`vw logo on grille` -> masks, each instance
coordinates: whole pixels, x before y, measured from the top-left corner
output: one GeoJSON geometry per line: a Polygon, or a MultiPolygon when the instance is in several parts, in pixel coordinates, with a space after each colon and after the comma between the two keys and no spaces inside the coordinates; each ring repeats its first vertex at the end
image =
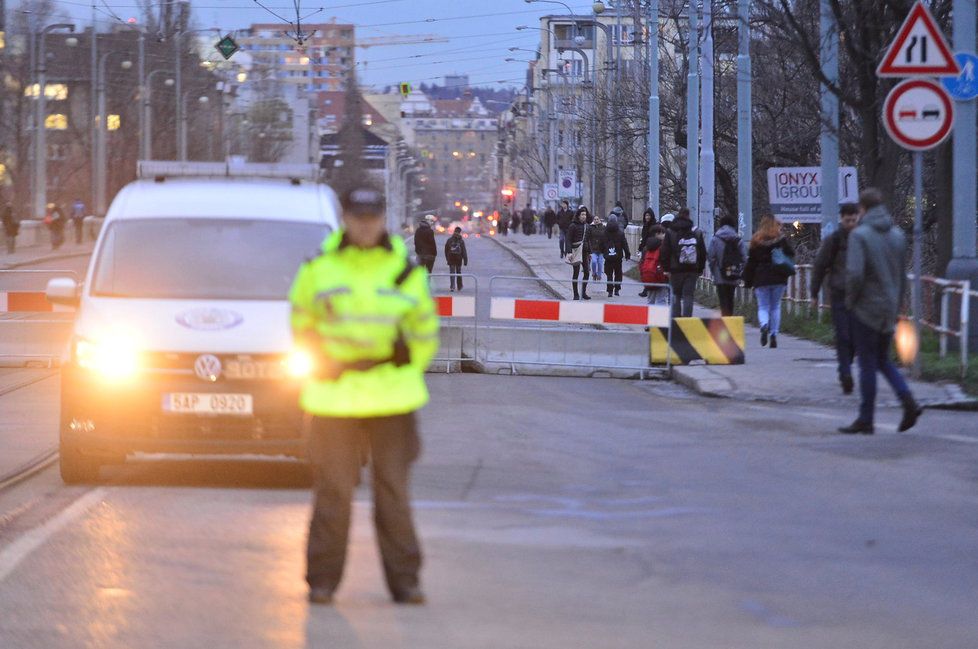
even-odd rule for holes
{"type": "Polygon", "coordinates": [[[210,354],[206,354],[198,357],[194,364],[194,370],[196,375],[203,380],[212,382],[216,382],[221,375],[222,371],[222,365],[219,358],[210,354]]]}

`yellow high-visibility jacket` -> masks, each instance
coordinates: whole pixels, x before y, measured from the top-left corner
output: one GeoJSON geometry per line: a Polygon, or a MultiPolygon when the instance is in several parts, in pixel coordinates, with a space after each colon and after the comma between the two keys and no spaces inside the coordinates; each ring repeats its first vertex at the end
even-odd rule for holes
{"type": "Polygon", "coordinates": [[[385,237],[381,245],[368,249],[352,246],[341,229],[324,240],[322,254],[301,266],[290,292],[292,311],[291,321],[295,339],[315,354],[319,362],[338,371],[325,379],[322,372],[307,381],[302,390],[300,403],[304,411],[316,416],[362,418],[405,414],[423,407],[430,398],[422,375],[437,352],[439,324],[435,303],[430,295],[426,270],[411,265],[403,239],[395,236],[385,237]],[[394,362],[399,339],[409,352],[409,358],[394,362]]]}

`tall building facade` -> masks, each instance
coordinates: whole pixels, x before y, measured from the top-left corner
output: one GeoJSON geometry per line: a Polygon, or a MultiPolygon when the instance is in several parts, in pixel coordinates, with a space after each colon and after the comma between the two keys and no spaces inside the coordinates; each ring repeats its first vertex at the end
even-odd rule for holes
{"type": "Polygon", "coordinates": [[[241,47],[252,57],[254,68],[266,71],[282,82],[303,87],[309,94],[342,91],[356,64],[354,24],[329,23],[303,25],[303,33],[310,34],[300,48],[294,38],[283,29],[283,25],[274,23],[254,24],[240,40],[241,47]]]}

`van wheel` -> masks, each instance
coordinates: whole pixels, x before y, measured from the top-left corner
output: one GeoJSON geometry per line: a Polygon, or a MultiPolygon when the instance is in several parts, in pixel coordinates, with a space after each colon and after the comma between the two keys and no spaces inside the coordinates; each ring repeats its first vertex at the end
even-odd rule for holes
{"type": "Polygon", "coordinates": [[[59,447],[59,454],[60,474],[64,483],[71,485],[78,484],[94,483],[98,481],[102,463],[98,457],[85,455],[77,441],[73,440],[71,433],[62,432],[61,441],[59,447]]]}

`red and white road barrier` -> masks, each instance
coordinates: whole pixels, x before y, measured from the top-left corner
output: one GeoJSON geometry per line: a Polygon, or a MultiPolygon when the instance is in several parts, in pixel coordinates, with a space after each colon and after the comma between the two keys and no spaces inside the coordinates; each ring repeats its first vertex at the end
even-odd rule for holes
{"type": "Polygon", "coordinates": [[[439,316],[444,318],[459,317],[474,318],[476,314],[476,300],[474,296],[435,296],[439,316]]]}
{"type": "Polygon", "coordinates": [[[661,327],[669,327],[670,315],[670,307],[658,305],[633,305],[598,302],[518,299],[495,297],[491,299],[490,318],[500,320],[528,320],[584,324],[604,324],[661,327]]]}
{"type": "Polygon", "coordinates": [[[53,305],[47,300],[45,291],[0,291],[0,312],[74,312],[74,307],[59,305],[53,305]]]}

